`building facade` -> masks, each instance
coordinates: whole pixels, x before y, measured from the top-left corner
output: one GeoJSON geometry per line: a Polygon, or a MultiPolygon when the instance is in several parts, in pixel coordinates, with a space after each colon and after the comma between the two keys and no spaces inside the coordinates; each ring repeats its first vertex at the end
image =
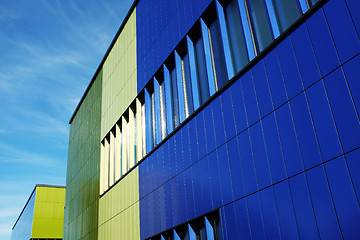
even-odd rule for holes
{"type": "Polygon", "coordinates": [[[40,240],[44,239],[51,240],[58,240],[62,239],[63,233],[64,212],[65,194],[65,187],[49,185],[37,184],[31,194],[28,200],[14,225],[12,229],[12,233],[11,240],[40,240]]]}
{"type": "Polygon", "coordinates": [[[360,204],[360,127],[359,123],[360,103],[360,2],[355,0],[196,0],[141,0],[134,3],[105,55],[70,121],[70,136],[64,223],[64,239],[315,239],[360,239],[360,204]]]}

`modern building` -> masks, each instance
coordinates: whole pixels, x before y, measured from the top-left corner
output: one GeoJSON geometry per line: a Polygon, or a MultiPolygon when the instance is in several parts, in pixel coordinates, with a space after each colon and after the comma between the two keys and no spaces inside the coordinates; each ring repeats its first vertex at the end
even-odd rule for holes
{"type": "Polygon", "coordinates": [[[67,174],[64,228],[64,239],[299,239],[360,239],[360,124],[360,0],[142,0],[135,1],[107,51],[70,121],[70,138],[67,174]]]}
{"type": "Polygon", "coordinates": [[[65,191],[65,187],[60,186],[37,184],[31,194],[21,213],[13,226],[11,240],[40,240],[44,239],[51,240],[58,240],[62,239],[63,234],[65,191]]]}

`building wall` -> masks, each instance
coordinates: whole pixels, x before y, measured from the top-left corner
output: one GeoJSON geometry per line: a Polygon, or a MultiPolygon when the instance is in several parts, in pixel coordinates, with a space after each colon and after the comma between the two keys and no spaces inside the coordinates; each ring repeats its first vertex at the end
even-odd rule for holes
{"type": "Polygon", "coordinates": [[[105,60],[102,72],[103,78],[94,82],[71,123],[67,187],[64,235],[66,239],[92,238],[109,239],[159,239],[193,227],[196,234],[202,234],[198,224],[208,226],[209,218],[218,238],[226,239],[255,238],[311,239],[320,238],[357,238],[360,234],[355,223],[360,221],[359,199],[360,187],[359,171],[360,149],[360,130],[359,119],[360,97],[359,80],[360,46],[359,3],[355,0],[308,0],[314,7],[308,11],[305,0],[299,0],[303,5],[285,5],[299,9],[295,18],[276,7],[296,1],[271,1],[280,15],[266,15],[261,24],[256,26],[255,18],[262,19],[251,9],[259,6],[246,6],[249,10],[247,17],[241,18],[244,35],[241,43],[246,55],[246,62],[242,59],[235,61],[232,52],[236,46],[224,32],[230,25],[224,24],[226,13],[230,16],[241,1],[209,1],[143,1],[139,0],[129,17],[118,37],[127,36],[123,42],[116,40],[105,60]],[[186,88],[183,53],[194,51],[195,40],[203,37],[206,78],[199,79],[199,85],[213,81],[207,97],[200,99],[197,108],[186,88]],[[176,70],[175,75],[183,80],[176,86],[179,96],[172,99],[164,96],[164,83],[172,68],[176,70]],[[164,116],[163,108],[169,99],[174,104],[185,103],[185,111],[164,116]],[[80,189],[89,188],[86,172],[90,170],[96,187],[87,201],[83,200],[80,189]],[[213,29],[214,18],[220,18],[218,39],[210,39],[213,29]],[[90,201],[97,202],[91,216],[82,212],[90,201]],[[177,119],[172,129],[163,123],[165,118],[177,119]],[[205,51],[223,51],[218,60],[205,51]],[[86,113],[90,107],[94,113],[93,124],[89,126],[90,119],[86,113]],[[88,135],[95,131],[99,136],[86,142],[88,135]],[[89,104],[87,99],[98,99],[96,107],[89,104]],[[122,59],[130,59],[130,66],[123,65],[122,59]],[[215,40],[220,43],[219,49],[212,49],[215,40]],[[92,160],[90,166],[83,165],[90,156],[92,160]],[[127,54],[135,54],[136,58],[126,58],[127,54]],[[127,83],[130,90],[125,93],[123,89],[127,83]],[[269,36],[258,37],[267,31],[269,36]],[[131,131],[120,132],[130,126],[131,131]],[[219,74],[221,67],[225,74],[219,74]]]}
{"type": "Polygon", "coordinates": [[[31,237],[34,212],[35,200],[36,190],[35,188],[19,217],[12,230],[11,240],[15,240],[30,239],[31,237]]]}
{"type": "Polygon", "coordinates": [[[139,166],[141,239],[146,239],[219,208],[223,239],[257,238],[284,239],[302,238],[306,239],[325,238],[355,238],[360,236],[355,223],[360,220],[359,199],[359,133],[359,84],[355,79],[359,78],[360,45],[355,10],[360,5],[354,1],[330,0],[270,50],[256,61],[224,90],[143,161],[139,166]]]}
{"type": "Polygon", "coordinates": [[[70,126],[70,134],[67,173],[66,186],[66,194],[64,218],[64,239],[97,239],[98,229],[98,214],[100,163],[100,142],[101,120],[102,78],[102,71],[100,71],[81,105],[70,126]]]}
{"type": "Polygon", "coordinates": [[[63,235],[64,212],[65,194],[65,188],[61,188],[45,187],[38,186],[36,190],[35,206],[34,210],[31,239],[41,238],[43,239],[47,238],[58,239],[62,239],[63,235]]]}
{"type": "Polygon", "coordinates": [[[136,46],[136,10],[134,9],[125,26],[121,32],[105,61],[103,67],[102,96],[102,105],[101,138],[104,138],[105,136],[129,106],[130,104],[135,98],[137,94],[137,66],[136,61],[137,57],[136,46]]]}

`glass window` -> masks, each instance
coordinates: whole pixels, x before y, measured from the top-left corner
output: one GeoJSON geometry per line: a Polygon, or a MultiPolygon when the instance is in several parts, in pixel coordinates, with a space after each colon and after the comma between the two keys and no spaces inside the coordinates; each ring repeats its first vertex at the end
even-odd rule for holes
{"type": "MultiPolygon", "coordinates": [[[[301,11],[300,6],[298,0],[271,0],[275,13],[276,18],[278,26],[279,26],[280,33],[284,32],[285,30],[299,18],[301,14],[301,11]]],[[[267,2],[270,2],[270,0],[267,0],[267,2]]]]}
{"type": "Polygon", "coordinates": [[[316,4],[316,3],[320,1],[318,0],[308,0],[310,1],[312,6],[316,4]]]}
{"type": "MultiPolygon", "coordinates": [[[[248,52],[246,42],[246,38],[245,38],[243,25],[241,21],[239,10],[236,0],[232,0],[225,8],[225,18],[228,31],[229,39],[234,70],[235,73],[239,72],[249,61],[248,52]]],[[[251,38],[249,40],[252,46],[251,38]]]]}
{"type": "Polygon", "coordinates": [[[115,146],[116,152],[116,180],[120,178],[122,175],[122,164],[121,160],[122,156],[122,137],[121,124],[116,124],[115,129],[116,127],[116,142],[115,146]]]}
{"type": "Polygon", "coordinates": [[[253,29],[254,36],[256,40],[257,46],[257,50],[260,52],[266,48],[272,41],[273,39],[273,35],[271,27],[269,20],[268,12],[267,11],[264,0],[245,0],[247,4],[249,15],[251,20],[251,24],[253,29]]]}
{"type": "Polygon", "coordinates": [[[166,123],[167,130],[167,134],[169,134],[173,131],[174,127],[174,122],[173,103],[173,99],[171,81],[171,76],[169,71],[166,65],[164,63],[163,67],[164,75],[164,82],[163,82],[165,90],[165,102],[166,118],[167,122],[166,123]]]}
{"type": "MultiPolygon", "coordinates": [[[[203,38],[201,34],[197,35],[194,35],[194,52],[195,56],[197,73],[198,77],[197,76],[200,93],[200,105],[204,104],[209,98],[210,96],[210,89],[209,85],[208,78],[206,63],[206,59],[204,47],[204,43],[203,38]]],[[[193,32],[198,33],[198,30],[193,32]]]]}
{"type": "Polygon", "coordinates": [[[178,107],[179,113],[179,117],[180,123],[184,121],[186,116],[185,113],[185,104],[184,89],[183,78],[184,80],[183,71],[183,62],[177,51],[174,51],[175,57],[176,78],[177,87],[178,107]]]}
{"type": "Polygon", "coordinates": [[[209,35],[209,31],[208,27],[204,21],[203,19],[200,19],[201,30],[203,42],[203,52],[205,57],[205,61],[207,77],[208,78],[203,81],[207,81],[210,96],[211,96],[216,92],[215,81],[215,75],[214,68],[213,64],[214,62],[212,58],[213,56],[212,54],[210,40],[209,35]]]}
{"type": "Polygon", "coordinates": [[[146,140],[146,121],[145,108],[145,104],[143,100],[141,100],[141,118],[142,134],[142,155],[144,156],[146,153],[146,145],[147,147],[146,140]]]}
{"type": "Polygon", "coordinates": [[[137,119],[136,121],[137,113],[136,104],[133,104],[133,107],[131,109],[133,113],[133,143],[134,159],[134,164],[138,163],[137,162],[137,130],[136,132],[137,126],[137,119]]]}
{"type": "Polygon", "coordinates": [[[180,123],[179,103],[177,77],[177,72],[175,66],[175,62],[174,55],[172,55],[170,60],[167,66],[168,66],[170,78],[171,93],[172,97],[172,103],[171,101],[173,113],[172,119],[173,117],[174,126],[172,127],[176,128],[180,123]]]}
{"type": "Polygon", "coordinates": [[[159,86],[160,102],[161,127],[161,138],[163,139],[166,137],[167,133],[166,125],[167,125],[166,119],[166,115],[165,92],[165,83],[164,79],[161,79],[161,82],[159,86]]]}
{"type": "Polygon", "coordinates": [[[151,151],[152,150],[154,145],[153,130],[153,109],[152,104],[153,106],[151,95],[149,91],[150,90],[145,89],[145,118],[146,124],[143,126],[146,126],[146,151],[147,153],[151,151]]]}
{"type": "Polygon", "coordinates": [[[181,75],[184,100],[185,118],[186,118],[194,111],[194,107],[192,89],[191,77],[190,58],[189,54],[187,50],[187,41],[183,40],[179,45],[176,52],[177,52],[181,60],[181,75]]]}
{"type": "Polygon", "coordinates": [[[210,51],[212,63],[213,73],[214,71],[215,87],[216,91],[220,89],[227,81],[228,79],[226,66],[225,62],[226,62],[225,58],[222,38],[220,28],[220,24],[218,18],[216,18],[216,14],[212,14],[209,16],[213,17],[208,19],[208,31],[210,47],[210,51]]]}
{"type": "Polygon", "coordinates": [[[195,53],[194,46],[193,42],[189,36],[186,36],[187,42],[187,46],[189,57],[189,65],[191,78],[191,83],[192,97],[194,109],[195,111],[200,105],[200,96],[198,82],[198,75],[196,65],[195,53]]]}
{"type": "Polygon", "coordinates": [[[154,85],[154,106],[155,114],[154,118],[155,122],[154,126],[155,126],[154,130],[155,134],[156,144],[158,144],[160,143],[162,138],[161,129],[161,116],[160,97],[160,86],[158,81],[155,76],[153,79],[154,85]]]}

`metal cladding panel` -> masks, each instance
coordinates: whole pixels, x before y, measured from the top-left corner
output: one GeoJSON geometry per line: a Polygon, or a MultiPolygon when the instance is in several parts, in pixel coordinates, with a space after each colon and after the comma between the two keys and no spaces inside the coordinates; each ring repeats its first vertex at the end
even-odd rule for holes
{"type": "Polygon", "coordinates": [[[99,202],[98,235],[98,239],[140,239],[140,219],[139,210],[140,206],[139,199],[139,169],[137,166],[100,198],[99,202]]]}
{"type": "Polygon", "coordinates": [[[20,215],[12,230],[11,239],[12,240],[17,240],[30,239],[31,237],[33,220],[35,203],[36,189],[37,188],[35,188],[26,205],[20,215]]]}
{"type": "Polygon", "coordinates": [[[66,185],[66,192],[64,216],[64,226],[63,239],[93,239],[97,236],[98,222],[98,209],[100,166],[100,145],[101,111],[102,87],[102,71],[100,71],[71,123],[70,128],[69,148],[66,185]]]}
{"type": "Polygon", "coordinates": [[[34,213],[32,231],[31,238],[48,238],[59,239],[63,237],[64,212],[65,194],[65,188],[43,187],[38,186],[36,192],[34,213]]]}
{"type": "Polygon", "coordinates": [[[130,105],[137,95],[137,61],[136,16],[136,7],[131,14],[105,61],[103,66],[102,97],[102,104],[101,137],[104,138],[120,117],[130,105]]]}

